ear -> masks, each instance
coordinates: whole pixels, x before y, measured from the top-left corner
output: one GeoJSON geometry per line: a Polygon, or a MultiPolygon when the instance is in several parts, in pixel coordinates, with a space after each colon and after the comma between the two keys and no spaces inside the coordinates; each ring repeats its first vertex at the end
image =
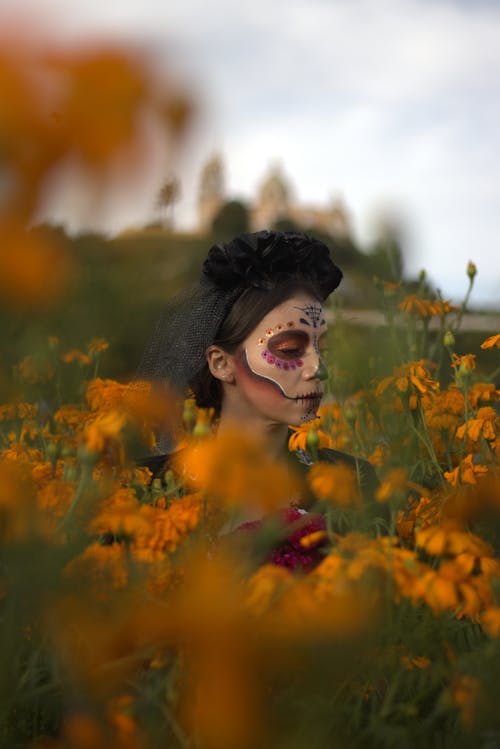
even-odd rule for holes
{"type": "Polygon", "coordinates": [[[207,350],[206,355],[208,366],[211,373],[215,378],[227,383],[234,383],[233,356],[220,347],[212,344],[207,350]]]}

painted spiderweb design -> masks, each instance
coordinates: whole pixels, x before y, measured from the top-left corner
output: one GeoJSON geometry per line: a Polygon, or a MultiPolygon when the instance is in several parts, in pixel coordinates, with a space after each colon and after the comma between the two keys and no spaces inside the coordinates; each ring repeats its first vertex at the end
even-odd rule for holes
{"type": "MultiPolygon", "coordinates": [[[[296,307],[304,312],[307,317],[311,320],[312,324],[315,329],[319,327],[319,323],[321,319],[322,315],[322,308],[317,305],[306,305],[303,307],[296,307]]],[[[300,322],[305,323],[307,326],[310,323],[306,320],[301,318],[300,322]]]]}

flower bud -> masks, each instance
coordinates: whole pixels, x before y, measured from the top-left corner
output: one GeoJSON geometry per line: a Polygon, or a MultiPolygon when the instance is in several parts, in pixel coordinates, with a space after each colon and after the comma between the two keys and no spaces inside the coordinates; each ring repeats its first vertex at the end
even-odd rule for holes
{"type": "Polygon", "coordinates": [[[47,457],[50,461],[54,461],[57,457],[59,452],[59,449],[57,444],[53,442],[51,442],[47,445],[45,453],[46,452],[47,457]]]}
{"type": "Polygon", "coordinates": [[[465,362],[461,362],[458,368],[458,375],[459,379],[467,379],[471,376],[472,372],[472,371],[467,365],[465,362]]]}
{"type": "Polygon", "coordinates": [[[446,348],[453,348],[455,345],[455,338],[451,330],[447,330],[443,338],[443,343],[446,348]]]}
{"type": "Polygon", "coordinates": [[[472,281],[477,274],[477,268],[475,264],[471,261],[469,261],[467,265],[467,275],[471,281],[472,281]]]}
{"type": "Polygon", "coordinates": [[[183,419],[183,423],[187,433],[191,433],[195,426],[197,420],[196,403],[195,398],[189,398],[184,401],[183,419]]]}
{"type": "Polygon", "coordinates": [[[193,430],[193,436],[198,437],[203,437],[208,436],[211,432],[211,421],[213,414],[213,409],[202,409],[198,409],[198,410],[196,423],[193,430]]]}
{"type": "Polygon", "coordinates": [[[306,440],[306,448],[317,448],[320,440],[318,430],[312,427],[308,432],[306,440]]]}
{"type": "Polygon", "coordinates": [[[90,449],[84,445],[79,445],[77,452],[77,456],[78,460],[82,463],[90,466],[94,465],[98,462],[99,458],[99,452],[90,449]]]}
{"type": "Polygon", "coordinates": [[[357,414],[356,413],[355,409],[351,406],[347,406],[344,411],[344,416],[347,422],[351,424],[352,425],[355,423],[357,414]]]}

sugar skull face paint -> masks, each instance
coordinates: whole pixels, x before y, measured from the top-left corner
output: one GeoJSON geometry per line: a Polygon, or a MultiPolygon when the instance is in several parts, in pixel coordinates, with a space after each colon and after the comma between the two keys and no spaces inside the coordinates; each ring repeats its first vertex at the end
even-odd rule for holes
{"type": "Polygon", "coordinates": [[[297,424],[315,418],[323,392],[321,381],[327,378],[327,369],[321,356],[320,345],[326,337],[327,328],[323,309],[318,301],[306,295],[298,295],[277,306],[267,315],[245,341],[236,363],[237,381],[247,399],[263,413],[282,423],[297,424]]]}

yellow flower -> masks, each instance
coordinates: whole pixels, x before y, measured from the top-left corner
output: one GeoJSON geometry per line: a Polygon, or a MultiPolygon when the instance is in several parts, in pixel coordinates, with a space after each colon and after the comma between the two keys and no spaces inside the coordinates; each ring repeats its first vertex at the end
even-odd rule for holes
{"type": "Polygon", "coordinates": [[[70,561],[65,570],[65,574],[68,578],[89,583],[92,590],[96,589],[106,595],[110,589],[121,589],[125,587],[128,581],[127,553],[124,545],[116,543],[105,545],[96,542],[89,545],[81,554],[70,561]]]}
{"type": "Polygon", "coordinates": [[[379,488],[376,493],[376,499],[380,502],[385,502],[395,495],[401,497],[401,493],[405,491],[407,487],[408,477],[407,471],[401,468],[397,468],[390,471],[382,480],[379,488]]]}
{"type": "Polygon", "coordinates": [[[500,393],[493,383],[487,383],[477,382],[472,384],[468,391],[468,396],[472,407],[476,409],[480,401],[485,401],[490,402],[498,400],[500,393]]]}
{"type": "Polygon", "coordinates": [[[87,347],[89,354],[95,354],[103,352],[109,349],[109,343],[103,338],[92,338],[87,347]]]}
{"type": "Polygon", "coordinates": [[[400,309],[408,314],[416,314],[424,318],[435,316],[445,317],[450,312],[459,309],[446,300],[435,300],[423,299],[415,295],[407,295],[399,305],[400,309]]]}
{"type": "Polygon", "coordinates": [[[17,365],[17,371],[21,379],[22,379],[29,384],[35,384],[48,382],[53,378],[55,371],[51,363],[41,357],[27,356],[17,365]]]}
{"type": "Polygon", "coordinates": [[[317,499],[324,501],[328,501],[343,507],[347,507],[359,504],[361,500],[356,474],[353,468],[343,463],[334,464],[322,462],[316,462],[310,469],[308,473],[308,481],[313,492],[317,499]]]}
{"type": "Polygon", "coordinates": [[[380,381],[376,389],[376,396],[382,395],[389,386],[395,387],[397,392],[406,393],[411,389],[414,393],[421,394],[427,393],[429,390],[434,391],[439,389],[439,383],[432,379],[428,368],[429,364],[424,360],[409,362],[395,370],[393,375],[385,378],[380,381]]]}
{"type": "Polygon", "coordinates": [[[288,505],[297,494],[298,488],[297,478],[291,473],[287,465],[280,463],[266,455],[262,445],[250,435],[244,434],[239,430],[229,431],[218,434],[216,439],[193,440],[173,459],[173,469],[188,486],[218,498],[224,506],[251,507],[260,512],[264,512],[288,505]]]}
{"type": "Polygon", "coordinates": [[[423,669],[428,668],[431,664],[430,659],[424,656],[402,655],[399,662],[409,670],[411,670],[415,668],[419,669],[423,669]]]}
{"type": "Polygon", "coordinates": [[[500,348],[500,333],[492,336],[488,338],[480,344],[482,349],[487,349],[495,347],[500,348]]]}
{"type": "Polygon", "coordinates": [[[123,428],[126,421],[125,415],[116,410],[98,415],[93,421],[86,426],[83,435],[83,443],[88,450],[93,453],[102,453],[106,447],[113,443],[119,444],[123,428]]]}
{"type": "Polygon", "coordinates": [[[416,546],[425,550],[428,555],[441,557],[446,555],[457,556],[467,554],[477,558],[482,557],[492,557],[494,554],[493,548],[479,537],[473,534],[458,530],[452,525],[440,525],[418,530],[415,533],[416,546]]]}
{"type": "Polygon", "coordinates": [[[500,634],[500,606],[491,606],[484,611],[481,616],[481,623],[486,632],[492,637],[498,637],[500,634]]]}
{"type": "Polygon", "coordinates": [[[468,354],[461,356],[459,356],[453,353],[452,356],[452,362],[451,366],[454,368],[460,367],[461,368],[469,371],[474,370],[476,366],[475,362],[476,354],[468,354]]]}
{"type": "Polygon", "coordinates": [[[77,349],[73,349],[60,356],[61,360],[65,363],[70,363],[77,362],[82,365],[87,365],[91,363],[91,360],[88,354],[86,354],[81,351],[77,349]]]}
{"type": "Polygon", "coordinates": [[[65,404],[58,409],[54,415],[54,420],[59,423],[67,426],[73,429],[82,425],[83,425],[89,416],[88,412],[84,411],[78,406],[71,404],[65,404]]]}
{"type": "Polygon", "coordinates": [[[63,517],[69,508],[74,497],[76,489],[76,482],[70,482],[59,479],[54,479],[42,487],[37,496],[39,508],[45,511],[50,511],[55,517],[63,517]]]}
{"type": "Polygon", "coordinates": [[[474,455],[471,453],[464,458],[456,468],[449,472],[444,472],[444,477],[452,486],[456,486],[460,484],[476,484],[478,478],[488,473],[488,467],[486,466],[474,463],[474,455]]]}
{"type": "Polygon", "coordinates": [[[495,410],[490,407],[483,407],[478,410],[476,418],[469,419],[469,421],[461,425],[456,432],[457,439],[463,439],[466,437],[476,443],[482,437],[487,440],[494,440],[496,435],[494,427],[497,417],[495,410]]]}
{"type": "Polygon", "coordinates": [[[319,439],[318,445],[318,449],[325,448],[329,448],[333,447],[331,436],[321,429],[319,427],[319,420],[312,420],[314,421],[306,422],[299,426],[291,426],[292,433],[290,436],[288,446],[290,451],[302,450],[307,451],[307,441],[310,431],[316,431],[319,439]]]}
{"type": "Polygon", "coordinates": [[[250,579],[247,584],[248,592],[245,601],[245,608],[254,615],[261,616],[271,607],[287,588],[293,585],[294,579],[292,574],[287,568],[276,565],[266,564],[261,567],[250,579]]]}
{"type": "Polygon", "coordinates": [[[465,728],[469,730],[473,727],[475,718],[476,709],[480,694],[480,682],[474,677],[462,674],[457,676],[454,680],[451,687],[451,693],[454,700],[460,709],[462,722],[465,728]]]}

